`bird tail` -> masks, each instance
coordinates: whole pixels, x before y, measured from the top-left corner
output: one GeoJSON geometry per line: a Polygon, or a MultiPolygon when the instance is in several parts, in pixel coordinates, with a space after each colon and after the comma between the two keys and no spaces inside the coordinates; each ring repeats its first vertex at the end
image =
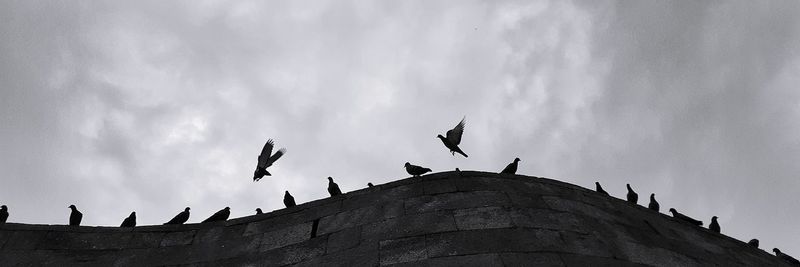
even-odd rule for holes
{"type": "Polygon", "coordinates": [[[458,150],[460,151],[455,151],[458,153],[464,156],[465,158],[469,156],[468,155],[464,153],[465,152],[458,150]]]}

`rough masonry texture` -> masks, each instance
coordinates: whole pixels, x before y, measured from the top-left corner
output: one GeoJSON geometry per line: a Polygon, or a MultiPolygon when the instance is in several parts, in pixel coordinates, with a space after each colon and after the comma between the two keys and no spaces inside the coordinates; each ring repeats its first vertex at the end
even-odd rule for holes
{"type": "Polygon", "coordinates": [[[205,224],[143,226],[132,228],[10,224],[0,226],[0,266],[143,266],[166,265],[195,266],[502,266],[683,266],[717,265],[728,266],[779,266],[786,265],[774,256],[738,240],[678,221],[666,215],[570,184],[550,179],[526,176],[464,171],[439,173],[397,181],[264,214],[205,224]]]}

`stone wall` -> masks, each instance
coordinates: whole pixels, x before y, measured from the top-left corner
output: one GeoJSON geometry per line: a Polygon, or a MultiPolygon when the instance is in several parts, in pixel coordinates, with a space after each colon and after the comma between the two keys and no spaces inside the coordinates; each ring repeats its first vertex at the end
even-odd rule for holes
{"type": "Polygon", "coordinates": [[[0,227],[0,266],[52,265],[67,266],[85,265],[94,266],[178,265],[199,266],[375,266],[380,265],[415,266],[677,266],[717,265],[780,266],[782,262],[766,252],[729,237],[677,221],[669,216],[573,185],[545,178],[477,172],[443,172],[416,178],[411,178],[348,193],[342,196],[305,203],[292,208],[215,223],[168,226],[142,226],[131,229],[80,226],[7,224],[0,227]]]}

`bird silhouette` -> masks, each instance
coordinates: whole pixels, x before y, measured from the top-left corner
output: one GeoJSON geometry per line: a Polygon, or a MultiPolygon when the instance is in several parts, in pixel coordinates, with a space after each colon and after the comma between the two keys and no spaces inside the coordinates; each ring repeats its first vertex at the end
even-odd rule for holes
{"type": "Polygon", "coordinates": [[[296,203],[294,197],[287,191],[285,191],[285,194],[283,200],[284,203],[287,208],[291,207],[296,206],[296,203]]]}
{"type": "Polygon", "coordinates": [[[69,220],[69,225],[72,226],[79,226],[82,219],[83,214],[79,211],[77,209],[75,205],[71,205],[67,208],[71,208],[71,212],[69,220]]]}
{"type": "Polygon", "coordinates": [[[170,220],[167,222],[163,224],[165,225],[176,225],[185,223],[189,219],[190,213],[190,208],[186,207],[184,211],[181,212],[174,217],[170,220]]]}
{"type": "Polygon", "coordinates": [[[515,174],[518,168],[518,162],[521,161],[519,158],[515,158],[513,162],[507,165],[500,173],[511,174],[515,174]]]}
{"type": "Polygon", "coordinates": [[[633,204],[637,204],[638,200],[638,194],[635,192],[633,190],[629,184],[626,184],[627,190],[628,190],[627,197],[627,201],[633,203],[633,204]]]}
{"type": "Polygon", "coordinates": [[[712,216],[711,221],[711,222],[708,227],[712,232],[719,233],[721,232],[720,226],[717,220],[718,218],[717,216],[712,216]]]}
{"type": "Polygon", "coordinates": [[[465,157],[469,157],[458,147],[461,141],[464,129],[465,123],[465,117],[452,129],[447,131],[446,134],[447,137],[442,136],[441,134],[437,135],[437,136],[450,151],[453,155],[457,152],[465,157]]]}
{"type": "Polygon", "coordinates": [[[595,182],[596,188],[596,190],[597,192],[608,196],[609,194],[609,193],[605,191],[599,183],[600,182],[595,182]]]}
{"type": "Polygon", "coordinates": [[[224,221],[228,219],[230,215],[230,209],[229,207],[225,207],[224,209],[218,211],[206,219],[201,222],[202,223],[224,221]]]}
{"type": "Polygon", "coordinates": [[[792,264],[793,265],[800,266],[800,261],[789,255],[781,252],[778,248],[773,248],[773,252],[774,252],[776,256],[787,262],[792,264]]]}
{"type": "Polygon", "coordinates": [[[757,239],[752,239],[747,243],[750,245],[755,247],[756,248],[760,247],[759,246],[759,240],[757,239]]]}
{"type": "Polygon", "coordinates": [[[5,223],[6,223],[7,219],[8,219],[9,215],[8,209],[6,205],[1,205],[0,208],[0,224],[5,223]]]}
{"type": "Polygon", "coordinates": [[[650,203],[648,204],[648,208],[657,212],[660,210],[660,204],[656,201],[654,193],[651,193],[650,198],[650,203]]]}
{"type": "Polygon", "coordinates": [[[327,179],[329,180],[328,189],[329,194],[333,197],[333,196],[337,196],[342,194],[342,192],[337,184],[334,182],[332,177],[328,177],[327,179]]]}
{"type": "Polygon", "coordinates": [[[135,227],[136,225],[136,213],[134,212],[132,212],[128,217],[124,219],[120,226],[121,227],[135,227]]]}
{"type": "Polygon", "coordinates": [[[431,172],[431,169],[418,166],[411,164],[407,161],[404,165],[404,166],[407,172],[408,173],[414,176],[419,176],[428,172],[431,172]]]}
{"type": "Polygon", "coordinates": [[[259,208],[258,208],[254,211],[256,211],[256,215],[261,214],[263,214],[263,211],[259,208]]]}
{"type": "Polygon", "coordinates": [[[265,169],[269,167],[282,156],[286,153],[286,148],[282,148],[274,154],[272,154],[274,143],[272,139],[269,139],[264,146],[261,153],[258,157],[258,163],[254,172],[253,181],[258,181],[265,176],[270,176],[272,175],[265,169]]]}
{"type": "Polygon", "coordinates": [[[702,226],[702,221],[697,220],[678,212],[673,208],[668,209],[672,214],[674,218],[699,226],[702,226]]]}
{"type": "Polygon", "coordinates": [[[374,185],[370,182],[368,182],[367,185],[369,187],[373,187],[374,185]]]}

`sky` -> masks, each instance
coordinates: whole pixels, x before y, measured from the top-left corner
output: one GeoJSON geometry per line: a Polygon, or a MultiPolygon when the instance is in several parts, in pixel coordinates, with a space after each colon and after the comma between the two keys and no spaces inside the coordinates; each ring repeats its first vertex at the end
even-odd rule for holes
{"type": "Polygon", "coordinates": [[[409,177],[402,166],[406,161],[438,171],[467,170],[498,171],[519,156],[521,174],[549,177],[589,188],[598,180],[612,195],[623,198],[629,182],[644,201],[652,191],[665,210],[671,207],[707,223],[716,214],[725,234],[744,241],[759,238],[763,249],[777,248],[800,257],[800,196],[800,15],[799,1],[204,1],[0,1],[0,203],[9,206],[11,223],[67,224],[71,203],[84,213],[83,225],[116,226],[133,210],[140,225],[161,224],[188,206],[193,210],[189,222],[198,222],[227,205],[233,218],[251,215],[257,206],[267,211],[281,209],[284,189],[290,191],[300,203],[327,197],[327,177],[331,175],[345,192],[409,177]],[[288,152],[269,169],[273,175],[254,184],[251,177],[261,148],[269,137],[288,152]],[[456,125],[463,116],[467,120],[461,147],[470,157],[453,157],[436,137],[456,125]]]}

